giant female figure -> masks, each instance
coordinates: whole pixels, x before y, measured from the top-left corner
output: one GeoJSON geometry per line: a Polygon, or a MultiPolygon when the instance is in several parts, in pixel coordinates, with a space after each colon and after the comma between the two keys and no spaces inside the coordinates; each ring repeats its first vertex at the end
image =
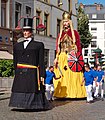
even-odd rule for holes
{"type": "Polygon", "coordinates": [[[82,52],[79,35],[77,31],[75,30],[73,30],[72,21],[70,19],[71,17],[69,13],[64,12],[62,16],[63,18],[62,22],[62,26],[60,30],[60,33],[56,41],[56,59],[54,60],[55,66],[55,70],[56,76],[62,75],[62,76],[59,80],[55,81],[54,80],[55,91],[54,96],[60,98],[82,98],[86,97],[86,93],[85,88],[84,86],[81,86],[81,84],[83,76],[83,61],[82,52]],[[73,57],[74,61],[72,59],[73,57]]]}

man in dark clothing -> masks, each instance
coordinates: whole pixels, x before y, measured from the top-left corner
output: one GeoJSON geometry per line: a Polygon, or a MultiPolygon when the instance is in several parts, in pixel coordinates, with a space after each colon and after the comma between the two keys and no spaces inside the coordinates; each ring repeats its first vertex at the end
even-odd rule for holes
{"type": "Polygon", "coordinates": [[[31,18],[24,18],[23,36],[24,36],[23,41],[15,44],[13,50],[14,61],[15,75],[13,84],[12,88],[12,92],[10,100],[9,106],[13,107],[17,107],[25,109],[49,109],[49,103],[46,98],[44,92],[45,92],[43,88],[42,90],[43,85],[39,83],[43,82],[44,83],[43,81],[45,77],[45,73],[44,58],[44,45],[42,42],[38,42],[33,39],[32,36],[32,27],[33,19],[31,18]]]}

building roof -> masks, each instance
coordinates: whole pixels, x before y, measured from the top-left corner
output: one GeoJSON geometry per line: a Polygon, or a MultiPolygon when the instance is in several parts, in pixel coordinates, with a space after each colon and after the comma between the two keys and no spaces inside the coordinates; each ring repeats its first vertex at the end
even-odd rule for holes
{"type": "Polygon", "coordinates": [[[0,51],[0,59],[13,59],[13,55],[6,51],[0,51]]]}
{"type": "Polygon", "coordinates": [[[105,6],[104,6],[101,4],[95,4],[91,5],[84,5],[83,10],[84,8],[85,13],[89,15],[89,19],[93,19],[95,18],[92,18],[92,14],[97,14],[97,20],[105,20],[105,6]],[[100,7],[98,10],[97,5],[101,5],[98,7],[100,7]]]}
{"type": "Polygon", "coordinates": [[[100,14],[98,13],[104,14],[105,12],[105,6],[101,5],[100,4],[100,9],[97,9],[97,5],[84,5],[84,10],[89,13],[95,13],[100,14]]]}

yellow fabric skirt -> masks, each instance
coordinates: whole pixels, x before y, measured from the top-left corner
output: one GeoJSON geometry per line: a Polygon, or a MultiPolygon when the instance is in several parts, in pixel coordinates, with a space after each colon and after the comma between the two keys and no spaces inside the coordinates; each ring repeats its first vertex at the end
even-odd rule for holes
{"type": "MultiPolygon", "coordinates": [[[[83,77],[83,72],[75,72],[71,71],[69,67],[68,68],[67,57],[68,56],[65,52],[61,52],[63,53],[60,53],[58,63],[61,70],[63,74],[63,78],[62,76],[61,78],[57,80],[53,80],[55,89],[54,96],[60,98],[82,98],[86,97],[86,93],[85,86],[81,86],[82,81],[83,77]],[[67,66],[67,70],[64,69],[65,66],[67,66]]],[[[59,77],[61,74],[58,68],[54,68],[54,70],[56,77],[59,77]]]]}

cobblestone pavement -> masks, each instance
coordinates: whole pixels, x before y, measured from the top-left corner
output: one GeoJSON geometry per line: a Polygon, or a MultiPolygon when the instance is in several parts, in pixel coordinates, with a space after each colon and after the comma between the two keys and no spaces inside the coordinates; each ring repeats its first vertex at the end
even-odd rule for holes
{"type": "Polygon", "coordinates": [[[105,120],[105,101],[98,100],[91,104],[87,104],[85,100],[80,100],[74,99],[76,100],[68,99],[62,99],[56,100],[53,102],[54,108],[52,110],[44,111],[12,111],[10,107],[8,107],[9,98],[10,94],[6,93],[5,95],[0,93],[0,120],[105,120]]]}

